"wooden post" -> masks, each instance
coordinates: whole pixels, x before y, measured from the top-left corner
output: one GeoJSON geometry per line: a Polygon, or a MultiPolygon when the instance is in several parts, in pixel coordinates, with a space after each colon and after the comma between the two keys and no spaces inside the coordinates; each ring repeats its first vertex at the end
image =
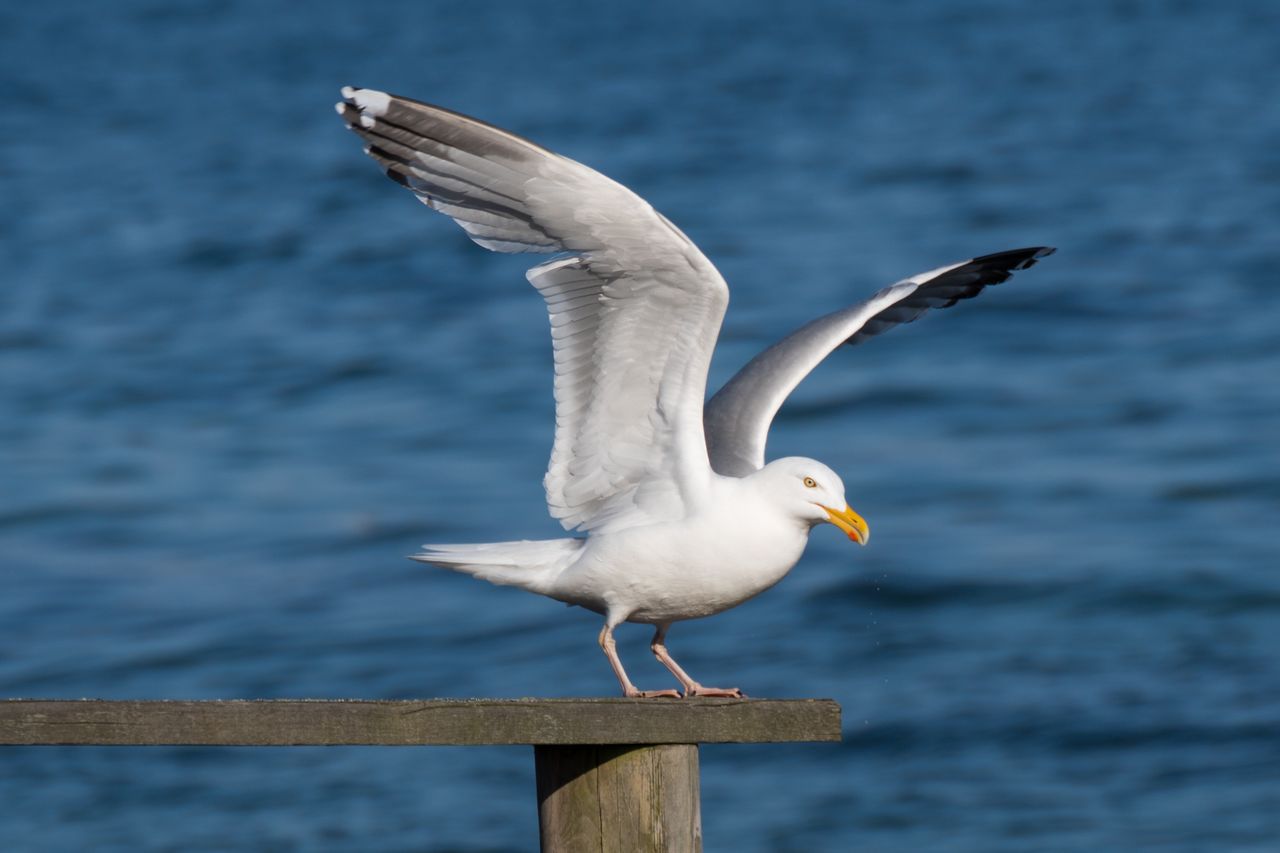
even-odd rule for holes
{"type": "Polygon", "coordinates": [[[697,745],[666,744],[651,746],[535,746],[535,757],[542,853],[664,853],[702,853],[697,745]]]}
{"type": "Polygon", "coordinates": [[[534,745],[542,849],[548,853],[660,851],[701,851],[698,743],[829,741],[840,740],[840,707],[832,700],[751,700],[739,699],[643,700],[619,699],[422,700],[410,701],[325,700],[189,701],[0,700],[0,745],[206,745],[217,746],[384,745],[534,745]]]}

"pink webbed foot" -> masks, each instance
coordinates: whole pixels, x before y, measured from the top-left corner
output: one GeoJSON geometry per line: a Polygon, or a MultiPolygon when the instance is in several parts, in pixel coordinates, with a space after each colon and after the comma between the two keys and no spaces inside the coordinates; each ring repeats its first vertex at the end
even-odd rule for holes
{"type": "Polygon", "coordinates": [[[683,698],[699,697],[746,698],[746,695],[738,688],[723,688],[705,687],[695,682],[686,689],[683,698]]]}
{"type": "Polygon", "coordinates": [[[639,690],[633,688],[625,691],[624,695],[628,698],[673,698],[677,699],[682,698],[681,694],[674,690],[639,690]]]}

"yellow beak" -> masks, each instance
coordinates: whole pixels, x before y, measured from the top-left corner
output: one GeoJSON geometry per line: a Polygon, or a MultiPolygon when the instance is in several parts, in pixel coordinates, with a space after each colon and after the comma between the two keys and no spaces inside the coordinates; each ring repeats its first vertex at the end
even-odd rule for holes
{"type": "Polygon", "coordinates": [[[819,505],[827,512],[829,521],[847,534],[850,539],[857,542],[861,545],[866,545],[869,539],[869,528],[864,519],[847,506],[842,510],[836,510],[824,505],[819,505]]]}

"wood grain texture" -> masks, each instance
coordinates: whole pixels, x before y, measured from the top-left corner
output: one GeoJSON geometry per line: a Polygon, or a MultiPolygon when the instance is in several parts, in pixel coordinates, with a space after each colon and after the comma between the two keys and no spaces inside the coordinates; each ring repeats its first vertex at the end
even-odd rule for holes
{"type": "Polygon", "coordinates": [[[609,745],[839,741],[841,711],[836,701],[820,699],[782,700],[716,699],[648,700],[618,699],[411,700],[407,701],[326,700],[135,701],[0,699],[0,745],[491,745],[506,744],[557,745],[582,744],[609,745]]]}
{"type": "Polygon", "coordinates": [[[697,745],[674,744],[649,746],[535,746],[541,849],[546,853],[700,853],[702,846],[697,745]]]}

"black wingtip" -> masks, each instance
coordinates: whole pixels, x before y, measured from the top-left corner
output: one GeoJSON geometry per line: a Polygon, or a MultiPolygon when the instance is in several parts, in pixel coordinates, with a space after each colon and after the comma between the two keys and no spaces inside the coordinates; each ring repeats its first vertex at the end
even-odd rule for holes
{"type": "Polygon", "coordinates": [[[1010,279],[1015,272],[1028,269],[1036,264],[1039,260],[1056,252],[1056,248],[1042,246],[1009,250],[976,257],[954,270],[947,272],[922,286],[924,292],[951,288],[954,295],[943,307],[950,307],[959,300],[971,298],[981,292],[985,287],[1000,284],[1010,279]]]}
{"type": "Polygon", "coordinates": [[[976,257],[971,260],[968,264],[997,269],[1002,269],[1010,272],[1024,270],[1034,266],[1037,261],[1053,254],[1057,251],[1056,247],[1038,246],[1004,251],[976,257]]]}

